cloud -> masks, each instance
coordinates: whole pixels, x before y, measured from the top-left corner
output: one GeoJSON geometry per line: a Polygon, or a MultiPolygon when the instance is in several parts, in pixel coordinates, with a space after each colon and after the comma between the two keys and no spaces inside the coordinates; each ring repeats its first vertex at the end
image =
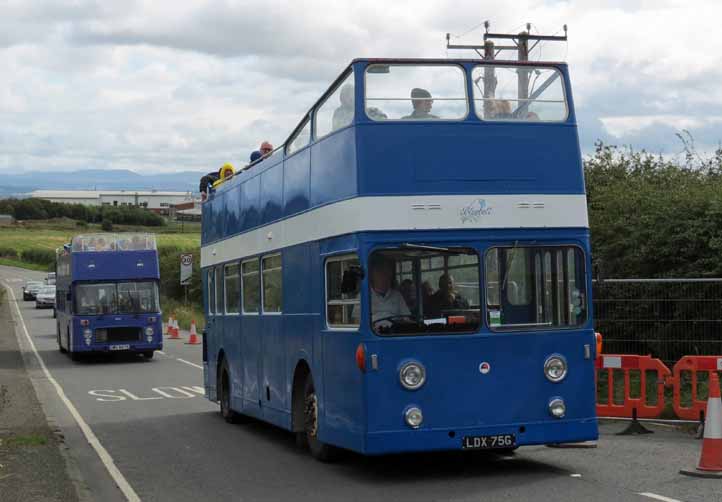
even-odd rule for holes
{"type": "MultiPolygon", "coordinates": [[[[569,24],[570,44],[542,44],[533,56],[569,60],[582,147],[588,153],[598,138],[610,143],[641,145],[655,151],[677,152],[679,145],[674,133],[683,126],[689,128],[701,149],[713,148],[722,138],[716,117],[722,117],[722,69],[717,62],[722,43],[715,34],[722,6],[699,0],[682,1],[618,0],[545,1],[520,0],[511,11],[503,0],[460,0],[451,7],[428,1],[305,2],[212,0],[99,2],[95,0],[75,0],[71,2],[9,0],[4,6],[0,26],[0,116],[0,169],[72,169],[90,167],[164,171],[207,169],[228,161],[242,163],[264,138],[278,145],[349,62],[356,57],[446,57],[445,34],[451,31],[454,43],[481,43],[484,19],[491,19],[493,31],[519,31],[529,19],[535,32],[557,33],[565,22],[569,24]]],[[[477,57],[467,51],[449,51],[449,56],[477,57]]]]}

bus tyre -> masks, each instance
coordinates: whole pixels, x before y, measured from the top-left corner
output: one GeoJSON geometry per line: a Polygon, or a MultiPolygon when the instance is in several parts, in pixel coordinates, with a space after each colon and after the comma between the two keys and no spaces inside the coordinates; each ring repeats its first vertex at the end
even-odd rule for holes
{"type": "Polygon", "coordinates": [[[61,353],[65,353],[68,351],[62,346],[61,342],[61,338],[59,325],[56,324],[57,342],[59,350],[61,353]]]}
{"type": "Polygon", "coordinates": [[[229,423],[238,423],[242,422],[242,415],[232,410],[230,406],[231,400],[231,389],[229,372],[226,359],[224,358],[219,369],[218,382],[218,392],[220,404],[220,412],[225,421],[229,423]]]}
{"type": "Polygon", "coordinates": [[[81,354],[76,352],[71,352],[73,351],[69,352],[71,360],[75,362],[76,362],[80,361],[81,357],[81,354]]]}
{"type": "Polygon", "coordinates": [[[305,438],[312,456],[316,459],[323,462],[334,462],[338,457],[339,450],[335,447],[322,442],[318,438],[318,398],[313,383],[312,378],[309,376],[306,381],[304,396],[304,426],[305,438]]]}
{"type": "Polygon", "coordinates": [[[147,360],[153,359],[154,355],[154,351],[150,350],[152,351],[145,351],[142,353],[145,359],[149,359],[147,360]]]}

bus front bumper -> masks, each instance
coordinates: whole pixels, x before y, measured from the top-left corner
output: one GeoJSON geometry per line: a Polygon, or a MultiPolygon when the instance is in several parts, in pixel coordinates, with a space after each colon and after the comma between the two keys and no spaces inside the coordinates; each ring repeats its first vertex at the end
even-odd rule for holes
{"type": "Polygon", "coordinates": [[[576,443],[598,439],[597,417],[590,418],[562,420],[468,428],[434,428],[404,429],[366,433],[364,453],[370,455],[422,451],[447,450],[464,450],[464,438],[472,438],[486,436],[497,436],[514,435],[515,441],[514,447],[533,445],[576,443]]]}

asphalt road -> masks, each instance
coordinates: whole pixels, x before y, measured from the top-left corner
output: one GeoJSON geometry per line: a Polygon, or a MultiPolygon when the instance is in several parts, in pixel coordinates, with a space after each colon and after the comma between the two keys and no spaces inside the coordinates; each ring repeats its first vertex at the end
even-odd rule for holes
{"type": "Polygon", "coordinates": [[[203,397],[200,347],[166,339],[164,350],[151,361],[133,357],[101,358],[75,363],[57,350],[54,319],[50,310],[36,310],[33,302],[22,302],[21,287],[24,280],[44,275],[0,265],[0,283],[13,289],[22,320],[15,319],[21,344],[39,398],[47,414],[61,427],[71,456],[84,483],[81,492],[90,500],[117,501],[128,500],[109,473],[115,469],[139,498],[146,501],[251,500],[357,500],[366,502],[383,500],[534,501],[626,501],[663,500],[722,502],[722,481],[687,478],[678,474],[679,469],[695,466],[699,456],[700,443],[689,434],[672,429],[656,429],[656,434],[643,436],[615,436],[622,424],[604,425],[597,449],[562,449],[526,446],[510,456],[456,452],[367,458],[350,453],[334,466],[317,462],[296,448],[292,434],[260,422],[241,425],[226,424],[220,417],[217,406],[203,397]],[[68,409],[70,402],[106,454],[104,463],[68,409]],[[52,379],[46,378],[23,331],[23,323],[52,379]],[[68,400],[66,404],[59,396],[59,387],[68,400]]]}

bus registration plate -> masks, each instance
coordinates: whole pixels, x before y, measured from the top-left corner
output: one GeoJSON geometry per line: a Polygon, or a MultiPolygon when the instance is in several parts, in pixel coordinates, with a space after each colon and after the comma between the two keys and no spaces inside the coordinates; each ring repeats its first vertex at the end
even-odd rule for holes
{"type": "Polygon", "coordinates": [[[127,350],[131,349],[129,344],[121,344],[119,345],[110,345],[109,348],[110,351],[118,351],[127,350]]]}
{"type": "Polygon", "coordinates": [[[516,439],[514,434],[501,434],[497,435],[471,436],[463,436],[462,445],[462,449],[476,450],[477,449],[488,449],[511,448],[516,446],[516,439]]]}

